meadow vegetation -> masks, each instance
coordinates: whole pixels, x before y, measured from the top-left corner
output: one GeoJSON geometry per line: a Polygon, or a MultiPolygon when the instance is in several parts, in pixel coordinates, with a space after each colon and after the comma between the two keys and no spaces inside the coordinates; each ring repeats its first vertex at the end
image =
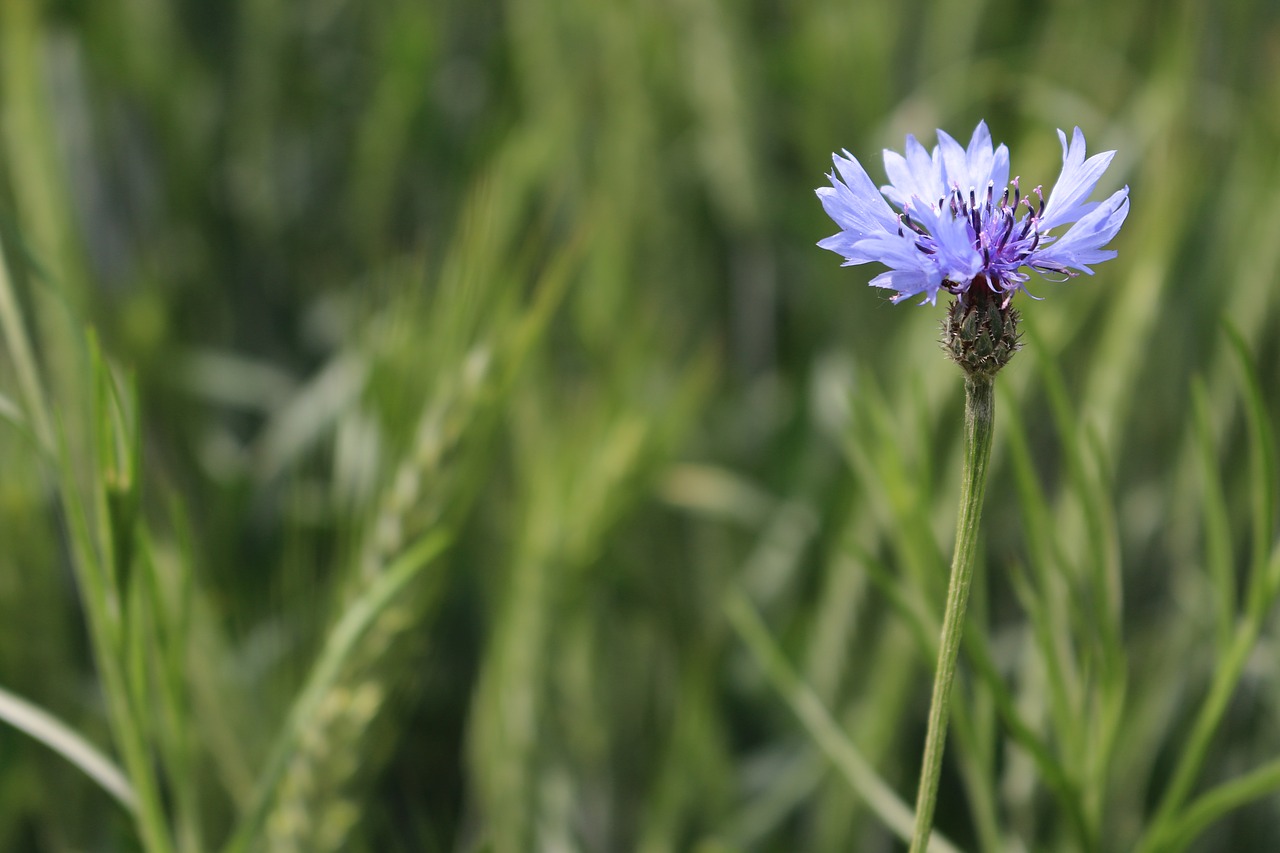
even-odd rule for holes
{"type": "Polygon", "coordinates": [[[1030,286],[1044,302],[1022,302],[1025,347],[996,380],[998,415],[977,568],[932,848],[980,851],[1260,851],[1280,844],[1280,656],[1274,603],[1280,588],[1275,420],[1280,416],[1280,10],[1269,0],[847,2],[334,0],[3,0],[0,24],[0,850],[293,851],[891,851],[909,828],[959,489],[962,376],[937,346],[942,307],[893,306],[816,242],[834,230],[814,195],[835,149],[848,148],[880,179],[878,151],[942,126],[961,139],[984,117],[1026,186],[1051,185],[1061,165],[1056,128],[1083,127],[1093,151],[1118,150],[1100,193],[1131,185],[1132,213],[1096,276],[1030,286]]]}

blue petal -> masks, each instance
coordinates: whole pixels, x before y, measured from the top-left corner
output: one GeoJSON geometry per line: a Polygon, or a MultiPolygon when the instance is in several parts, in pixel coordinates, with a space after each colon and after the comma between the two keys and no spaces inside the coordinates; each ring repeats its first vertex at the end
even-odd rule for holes
{"type": "Polygon", "coordinates": [[[1027,258],[1026,264],[1033,267],[1066,267],[1078,269],[1089,274],[1094,274],[1088,266],[1116,257],[1116,251],[1103,249],[1115,235],[1125,220],[1128,212],[1128,186],[1115,193],[1084,216],[1053,244],[1035,252],[1027,258]]]}
{"type": "Polygon", "coordinates": [[[997,194],[1001,193],[1009,183],[1010,164],[1008,147],[1002,143],[994,152],[993,161],[990,178],[990,183],[994,185],[997,194]]]}
{"type": "Polygon", "coordinates": [[[891,268],[889,272],[879,275],[870,282],[871,286],[896,289],[899,294],[894,301],[921,292],[926,292],[930,301],[934,301],[938,289],[944,279],[944,274],[935,257],[919,250],[918,241],[922,239],[912,232],[907,231],[901,236],[896,233],[881,232],[860,242],[855,246],[856,251],[875,256],[876,260],[891,268]]]}
{"type": "Polygon", "coordinates": [[[963,192],[974,186],[969,174],[969,166],[965,150],[958,142],[943,130],[939,129],[936,134],[939,142],[938,150],[941,155],[944,171],[943,178],[945,187],[948,191],[957,187],[963,192]]]}
{"type": "Polygon", "coordinates": [[[985,121],[980,121],[972,136],[967,149],[961,149],[958,143],[942,130],[938,130],[939,148],[943,161],[945,172],[944,178],[947,190],[958,186],[963,193],[973,188],[978,194],[983,194],[990,182],[1001,188],[1008,182],[1008,148],[1002,144],[998,151],[993,151],[992,139],[985,121]]]}
{"type": "Polygon", "coordinates": [[[940,211],[930,207],[925,208],[913,207],[911,211],[912,218],[919,222],[932,236],[936,251],[934,259],[943,277],[958,284],[967,284],[982,270],[983,260],[979,251],[975,248],[973,232],[968,220],[952,217],[949,210],[940,211]]]}
{"type": "Polygon", "coordinates": [[[836,186],[819,188],[815,191],[829,217],[844,230],[856,232],[859,236],[888,228],[897,229],[897,220],[891,210],[881,197],[877,195],[874,201],[856,195],[842,184],[835,182],[836,186]]]}
{"type": "Polygon", "coordinates": [[[845,258],[843,266],[849,266],[881,260],[878,256],[868,250],[856,248],[859,243],[865,240],[865,235],[860,235],[850,231],[843,231],[825,238],[817,243],[818,247],[835,252],[845,258]]]}
{"type": "Polygon", "coordinates": [[[880,188],[884,195],[902,209],[915,197],[926,203],[935,201],[945,196],[946,192],[942,177],[942,165],[936,148],[932,157],[913,135],[907,135],[906,140],[906,157],[890,150],[884,150],[884,165],[890,184],[880,188]]]}
{"type": "Polygon", "coordinates": [[[857,242],[853,247],[854,251],[873,257],[876,261],[897,269],[925,269],[936,265],[930,256],[920,251],[917,245],[917,236],[908,230],[902,237],[895,232],[880,232],[857,242]]]}
{"type": "MultiPolygon", "coordinates": [[[[818,247],[838,253],[847,259],[851,258],[854,244],[861,238],[846,231],[842,231],[816,242],[818,247]]],[[[863,257],[854,263],[865,263],[874,259],[869,257],[863,257]]]]}
{"type": "Polygon", "coordinates": [[[1008,184],[1009,174],[1009,154],[1007,146],[1002,144],[993,151],[991,136],[985,121],[980,121],[971,138],[966,154],[968,183],[961,186],[965,189],[973,187],[979,195],[984,194],[988,185],[993,185],[998,193],[1008,184]]]}
{"type": "Polygon", "coordinates": [[[868,283],[874,287],[893,289],[897,292],[892,301],[897,302],[919,293],[925,293],[928,304],[935,304],[938,290],[941,283],[941,278],[925,270],[915,269],[900,270],[894,269],[878,275],[868,283]]]}
{"type": "Polygon", "coordinates": [[[896,215],[879,193],[860,163],[845,151],[845,158],[833,154],[833,161],[840,178],[834,173],[828,176],[832,185],[815,190],[829,216],[842,228],[841,233],[823,240],[817,245],[842,254],[850,263],[865,263],[875,258],[854,253],[852,246],[859,240],[873,233],[898,227],[896,215]]]}
{"type": "MultiPolygon", "coordinates": [[[[896,227],[896,216],[880,194],[874,183],[856,158],[845,149],[843,157],[833,154],[833,162],[845,186],[860,203],[860,207],[876,221],[889,227],[896,227]]],[[[840,186],[833,180],[833,186],[840,186]]]]}
{"type": "Polygon", "coordinates": [[[1093,191],[1114,156],[1114,151],[1103,152],[1085,160],[1086,147],[1084,138],[1080,128],[1076,126],[1069,146],[1064,131],[1058,131],[1063,148],[1063,167],[1059,178],[1051,192],[1043,215],[1040,219],[1039,228],[1046,231],[1056,226],[1076,221],[1092,212],[1095,207],[1084,202],[1093,191]]]}
{"type": "Polygon", "coordinates": [[[973,134],[966,152],[970,182],[979,192],[983,191],[987,183],[992,180],[992,169],[994,162],[994,155],[991,137],[985,121],[980,121],[973,134]]]}

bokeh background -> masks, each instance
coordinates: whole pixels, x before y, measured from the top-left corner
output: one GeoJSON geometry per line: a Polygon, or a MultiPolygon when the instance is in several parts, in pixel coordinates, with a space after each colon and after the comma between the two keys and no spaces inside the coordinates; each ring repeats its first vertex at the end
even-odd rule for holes
{"type": "MultiPolygon", "coordinates": [[[[138,650],[136,672],[174,688],[163,712],[137,707],[176,850],[218,849],[240,826],[253,849],[315,851],[889,851],[900,844],[849,779],[840,741],[820,738],[788,700],[814,699],[887,784],[912,800],[932,671],[929,628],[940,612],[958,483],[961,377],[936,346],[942,308],[894,306],[814,243],[834,230],[814,196],[835,150],[848,147],[880,179],[880,150],[943,127],[963,141],[984,118],[1027,186],[1052,184],[1061,165],[1057,128],[1082,127],[1092,151],[1118,150],[1098,194],[1131,186],[1131,216],[1095,277],[1031,285],[1025,349],[1002,375],[980,580],[972,617],[993,683],[967,663],[937,824],[963,850],[1131,850],[1156,806],[1231,636],[1232,597],[1277,535],[1260,494],[1275,477],[1258,413],[1280,414],[1280,7],[1272,0],[740,2],[721,0],[377,0],[3,0],[0,4],[0,242],[63,453],[54,464],[32,447],[20,367],[0,357],[0,636],[0,683],[118,755],[66,511],[54,494],[97,487],[87,455],[100,409],[86,328],[139,401],[127,420],[142,450],[136,526],[148,545],[135,574],[159,579],[138,650]],[[326,657],[336,627],[425,535],[445,544],[338,658],[326,657]],[[289,716],[321,659],[338,667],[302,717],[289,716]],[[1038,764],[1008,725],[1011,705],[1049,757],[1038,764]],[[1060,651],[1078,692],[1058,695],[1049,647],[1060,651]],[[267,788],[261,775],[291,719],[298,725],[267,788]]],[[[0,850],[133,850],[140,844],[130,814],[77,769],[16,729],[0,725],[0,850]]],[[[1277,635],[1263,626],[1193,791],[1240,776],[1280,755],[1277,635]]],[[[1174,850],[1262,850],[1280,844],[1280,798],[1272,785],[1174,850]]]]}

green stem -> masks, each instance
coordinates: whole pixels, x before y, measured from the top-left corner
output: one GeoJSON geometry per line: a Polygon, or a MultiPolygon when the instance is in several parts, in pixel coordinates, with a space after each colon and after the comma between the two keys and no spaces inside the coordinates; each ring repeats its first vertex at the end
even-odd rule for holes
{"type": "Polygon", "coordinates": [[[950,698],[961,641],[964,633],[964,617],[972,578],[980,518],[992,441],[994,414],[993,382],[991,378],[970,375],[966,379],[966,392],[962,486],[955,547],[942,629],[916,807],[916,816],[910,853],[922,853],[927,848],[935,809],[950,707],[950,698]]]}
{"type": "Polygon", "coordinates": [[[1243,776],[1222,784],[1202,796],[1188,806],[1177,821],[1169,825],[1158,842],[1168,842],[1170,850],[1181,851],[1191,844],[1207,827],[1231,811],[1275,792],[1280,786],[1280,758],[1270,762],[1243,776]]]}
{"type": "Polygon", "coordinates": [[[1168,826],[1180,817],[1178,813],[1193,788],[1212,741],[1261,631],[1263,613],[1256,617],[1251,613],[1238,626],[1231,645],[1216,667],[1210,690],[1198,713],[1190,733],[1173,771],[1172,778],[1143,837],[1134,849],[1142,853],[1154,853],[1166,838],[1168,826]]]}

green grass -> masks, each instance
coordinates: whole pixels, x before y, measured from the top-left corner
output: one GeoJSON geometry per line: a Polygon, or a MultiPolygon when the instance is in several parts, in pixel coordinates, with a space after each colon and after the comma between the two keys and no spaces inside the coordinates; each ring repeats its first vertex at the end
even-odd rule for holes
{"type": "Polygon", "coordinates": [[[917,3],[525,2],[13,2],[0,3],[0,722],[0,850],[827,851],[906,849],[960,487],[962,376],[936,346],[942,309],[891,306],[814,242],[834,230],[814,196],[833,150],[848,147],[879,177],[877,151],[940,126],[962,135],[985,117],[1028,187],[1057,177],[1057,129],[1081,125],[1093,150],[1118,149],[1105,187],[1132,186],[1132,213],[1096,277],[1031,285],[1046,301],[1022,305],[1027,346],[998,377],[995,445],[932,848],[983,851],[1263,850],[1280,843],[1280,737],[1274,606],[1280,587],[1276,443],[1280,313],[1280,13],[1269,3],[917,3]]]}

